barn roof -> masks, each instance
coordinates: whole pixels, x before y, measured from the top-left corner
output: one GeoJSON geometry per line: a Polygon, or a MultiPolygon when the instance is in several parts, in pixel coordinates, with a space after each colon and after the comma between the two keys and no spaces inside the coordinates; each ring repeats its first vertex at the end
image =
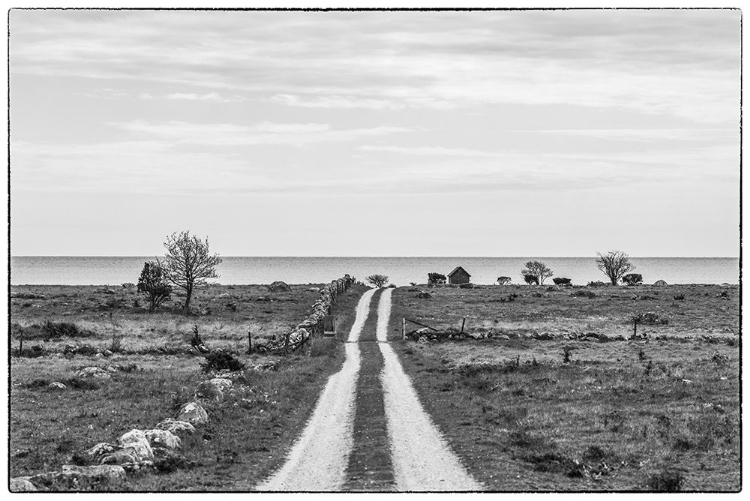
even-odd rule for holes
{"type": "Polygon", "coordinates": [[[452,276],[460,270],[467,274],[465,275],[471,276],[467,271],[460,266],[458,266],[452,271],[448,274],[448,277],[452,276]]]}

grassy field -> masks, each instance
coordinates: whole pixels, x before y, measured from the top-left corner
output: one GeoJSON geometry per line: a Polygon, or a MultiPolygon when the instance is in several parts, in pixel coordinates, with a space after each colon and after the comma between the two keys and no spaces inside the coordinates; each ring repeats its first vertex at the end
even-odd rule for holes
{"type": "MultiPolygon", "coordinates": [[[[120,435],[134,428],[149,429],[165,418],[175,416],[181,405],[192,400],[195,386],[213,376],[201,369],[205,359],[190,348],[188,341],[195,325],[208,348],[229,350],[247,367],[235,381],[234,388],[222,402],[205,403],[210,422],[184,440],[178,465],[162,463],[156,471],[129,475],[125,483],[105,487],[117,490],[156,491],[247,490],[280,465],[311,411],[328,376],[340,368],[344,350],[338,338],[315,338],[303,352],[282,356],[246,355],[248,330],[256,343],[266,337],[283,334],[305,318],[319,294],[315,285],[293,286],[290,293],[270,293],[265,286],[212,286],[198,293],[194,305],[205,315],[184,317],[176,306],[150,314],[134,303],[139,299],[132,289],[90,287],[36,286],[12,287],[12,347],[17,350],[21,333],[24,337],[24,357],[11,357],[10,477],[31,475],[58,470],[64,464],[86,464],[85,450],[100,442],[115,442],[120,435]],[[110,379],[90,379],[76,376],[76,370],[87,366],[110,367],[113,371],[110,379]],[[47,386],[54,381],[65,383],[67,390],[56,390],[47,386]],[[264,364],[274,366],[273,370],[254,369],[264,364]],[[111,356],[101,353],[113,347],[111,356]]],[[[356,303],[366,287],[355,286],[339,298],[334,308],[339,333],[352,324],[356,303]]]]}
{"type": "MultiPolygon", "coordinates": [[[[405,341],[395,345],[426,407],[474,476],[493,491],[687,490],[692,491],[737,491],[740,487],[739,287],[701,286],[567,288],[508,286],[470,288],[398,288],[394,293],[391,326],[393,336],[399,337],[402,318],[412,319],[453,336],[430,342],[433,332],[422,333],[420,342],[405,341]],[[639,339],[630,340],[634,314],[655,312],[663,323],[638,326],[639,339]],[[416,297],[423,290],[432,293],[429,299],[416,297]],[[464,329],[471,337],[459,335],[465,317],[464,329]]],[[[407,332],[420,327],[410,323],[407,332]]]]}

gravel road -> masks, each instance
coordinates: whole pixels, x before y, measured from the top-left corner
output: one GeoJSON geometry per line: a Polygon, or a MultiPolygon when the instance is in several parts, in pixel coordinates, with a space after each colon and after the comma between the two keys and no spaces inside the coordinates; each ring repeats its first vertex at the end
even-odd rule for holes
{"type": "Polygon", "coordinates": [[[387,340],[391,306],[392,289],[388,288],[380,293],[376,329],[370,322],[366,335],[362,336],[376,289],[368,290],[359,301],[355,319],[346,344],[346,360],[341,371],[331,376],[302,435],[291,451],[287,461],[278,472],[256,488],[263,491],[301,491],[392,490],[405,491],[478,491],[484,489],[464,468],[421,405],[417,395],[396,354],[387,340]],[[355,401],[362,405],[359,415],[355,411],[355,401]],[[356,414],[357,434],[353,433],[356,414]],[[354,436],[364,442],[355,444],[354,436]],[[360,379],[367,382],[358,385],[360,379]]]}
{"type": "Polygon", "coordinates": [[[391,289],[387,289],[381,296],[378,311],[377,337],[380,342],[379,346],[384,359],[384,366],[381,377],[384,393],[384,401],[395,481],[399,491],[481,491],[483,486],[472,478],[449,448],[445,440],[421,405],[409,378],[404,371],[396,354],[390,345],[386,342],[388,333],[388,320],[390,316],[391,289]]]}
{"type": "Polygon", "coordinates": [[[346,358],[342,370],[330,377],[312,415],[301,436],[292,449],[286,462],[278,472],[256,487],[262,491],[337,491],[341,489],[346,480],[346,470],[353,445],[353,419],[355,390],[360,368],[360,350],[357,341],[369,313],[370,303],[375,289],[366,292],[359,301],[355,321],[350,332],[349,341],[355,341],[346,343],[346,358]]]}

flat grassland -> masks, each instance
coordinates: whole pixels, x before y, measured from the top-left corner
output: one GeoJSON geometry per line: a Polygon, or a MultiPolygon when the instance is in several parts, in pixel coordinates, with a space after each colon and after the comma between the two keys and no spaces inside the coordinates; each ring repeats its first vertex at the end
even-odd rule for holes
{"type": "MultiPolygon", "coordinates": [[[[311,313],[320,285],[292,285],[289,292],[270,292],[266,286],[211,286],[198,291],[192,305],[203,315],[186,317],[179,312],[179,298],[150,314],[142,308],[145,302],[132,288],[85,286],[14,286],[11,290],[10,436],[9,455],[10,477],[29,476],[59,470],[63,464],[93,464],[84,452],[99,442],[115,443],[118,437],[132,429],[150,429],[167,417],[175,418],[181,404],[193,401],[195,386],[217,374],[201,370],[206,361],[188,343],[196,327],[206,347],[229,351],[247,367],[236,380],[232,391],[222,402],[204,402],[210,422],[184,438],[179,458],[159,463],[155,470],[128,475],[126,482],[93,486],[93,490],[182,491],[248,490],[279,466],[308,418],[328,376],[339,369],[344,358],[341,340],[353,320],[356,303],[366,287],[354,286],[338,299],[334,307],[338,338],[316,338],[298,353],[278,356],[246,353],[249,331],[254,343],[285,334],[311,313]],[[92,366],[114,368],[109,379],[84,378],[75,374],[80,368],[92,366]],[[62,382],[68,388],[60,390],[49,387],[50,382],[62,382]],[[22,357],[18,351],[21,336],[24,344],[22,357]]],[[[53,490],[71,488],[65,485],[52,485],[53,490]]]]}
{"type": "MultiPolygon", "coordinates": [[[[402,317],[433,327],[442,334],[426,329],[395,346],[426,408],[474,477],[494,491],[565,491],[630,490],[736,491],[740,490],[740,327],[739,288],[735,286],[667,286],[603,287],[483,286],[463,289],[456,287],[402,287],[393,292],[392,337],[400,337],[402,317]],[[634,315],[652,312],[653,324],[638,323],[636,339],[631,339],[634,315]],[[418,298],[419,291],[429,291],[431,298],[418,298]]],[[[407,334],[421,327],[408,321],[407,334]]]]}

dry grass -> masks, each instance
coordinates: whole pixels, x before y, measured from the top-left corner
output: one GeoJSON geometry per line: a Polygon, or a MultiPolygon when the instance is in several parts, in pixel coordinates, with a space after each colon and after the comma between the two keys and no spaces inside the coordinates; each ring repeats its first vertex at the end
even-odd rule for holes
{"type": "Polygon", "coordinates": [[[739,312],[736,286],[729,289],[730,300],[715,297],[725,288],[688,286],[671,288],[595,288],[595,299],[570,297],[570,289],[546,292],[545,288],[519,287],[514,291],[523,295],[510,302],[499,302],[513,287],[470,289],[435,288],[432,300],[416,299],[416,293],[404,287],[395,291],[392,325],[399,325],[402,317],[412,318],[438,328],[456,327],[466,315],[467,329],[492,330],[511,339],[462,340],[439,343],[398,342],[400,355],[424,404],[472,473],[493,491],[656,490],[736,491],[740,488],[739,379],[739,312]],[[669,325],[641,327],[652,333],[651,341],[539,340],[527,337],[532,332],[561,334],[594,331],[612,336],[632,333],[632,326],[623,321],[638,311],[668,311],[669,325]],[[686,294],[676,309],[672,294],[686,294]],[[657,299],[629,299],[634,294],[649,295],[657,299]],[[529,295],[535,289],[545,291],[540,298],[529,295]]]}
{"type": "MultiPolygon", "coordinates": [[[[312,286],[294,286],[284,301],[238,303],[237,311],[226,310],[209,316],[186,318],[175,312],[158,312],[152,315],[133,309],[119,309],[111,316],[86,312],[63,315],[100,296],[95,287],[28,287],[26,293],[42,294],[51,299],[31,299],[43,305],[36,309],[18,304],[30,299],[13,299],[12,321],[24,329],[47,320],[68,322],[93,332],[94,337],[26,340],[25,345],[41,344],[49,355],[38,358],[11,358],[10,475],[16,477],[58,470],[64,464],[83,461],[83,452],[99,442],[112,442],[132,428],[149,429],[166,417],[175,417],[180,405],[192,400],[195,387],[210,376],[200,369],[206,359],[189,350],[187,340],[195,323],[208,347],[226,347],[248,367],[235,385],[235,390],[221,403],[205,404],[211,422],[183,442],[182,454],[192,466],[167,473],[129,476],[127,483],[114,487],[118,490],[159,491],[247,490],[279,466],[307,419],[329,375],[338,370],[343,360],[343,348],[336,339],[315,339],[303,352],[285,357],[246,355],[248,326],[254,326],[261,335],[297,324],[306,316],[318,293],[307,290],[312,286]],[[107,358],[77,355],[66,357],[61,352],[64,345],[85,343],[107,348],[120,336],[123,350],[107,358]],[[107,380],[76,378],[75,370],[91,365],[121,367],[107,380]],[[276,359],[277,369],[269,372],[253,371],[252,366],[276,359]],[[59,392],[47,387],[52,380],[66,383],[67,389],[59,392]]],[[[351,325],[357,301],[366,288],[356,286],[340,298],[333,309],[343,325],[351,325]]],[[[216,295],[231,293],[248,299],[266,287],[210,287],[216,295]]],[[[222,302],[227,299],[203,296],[198,307],[222,302]]]]}

